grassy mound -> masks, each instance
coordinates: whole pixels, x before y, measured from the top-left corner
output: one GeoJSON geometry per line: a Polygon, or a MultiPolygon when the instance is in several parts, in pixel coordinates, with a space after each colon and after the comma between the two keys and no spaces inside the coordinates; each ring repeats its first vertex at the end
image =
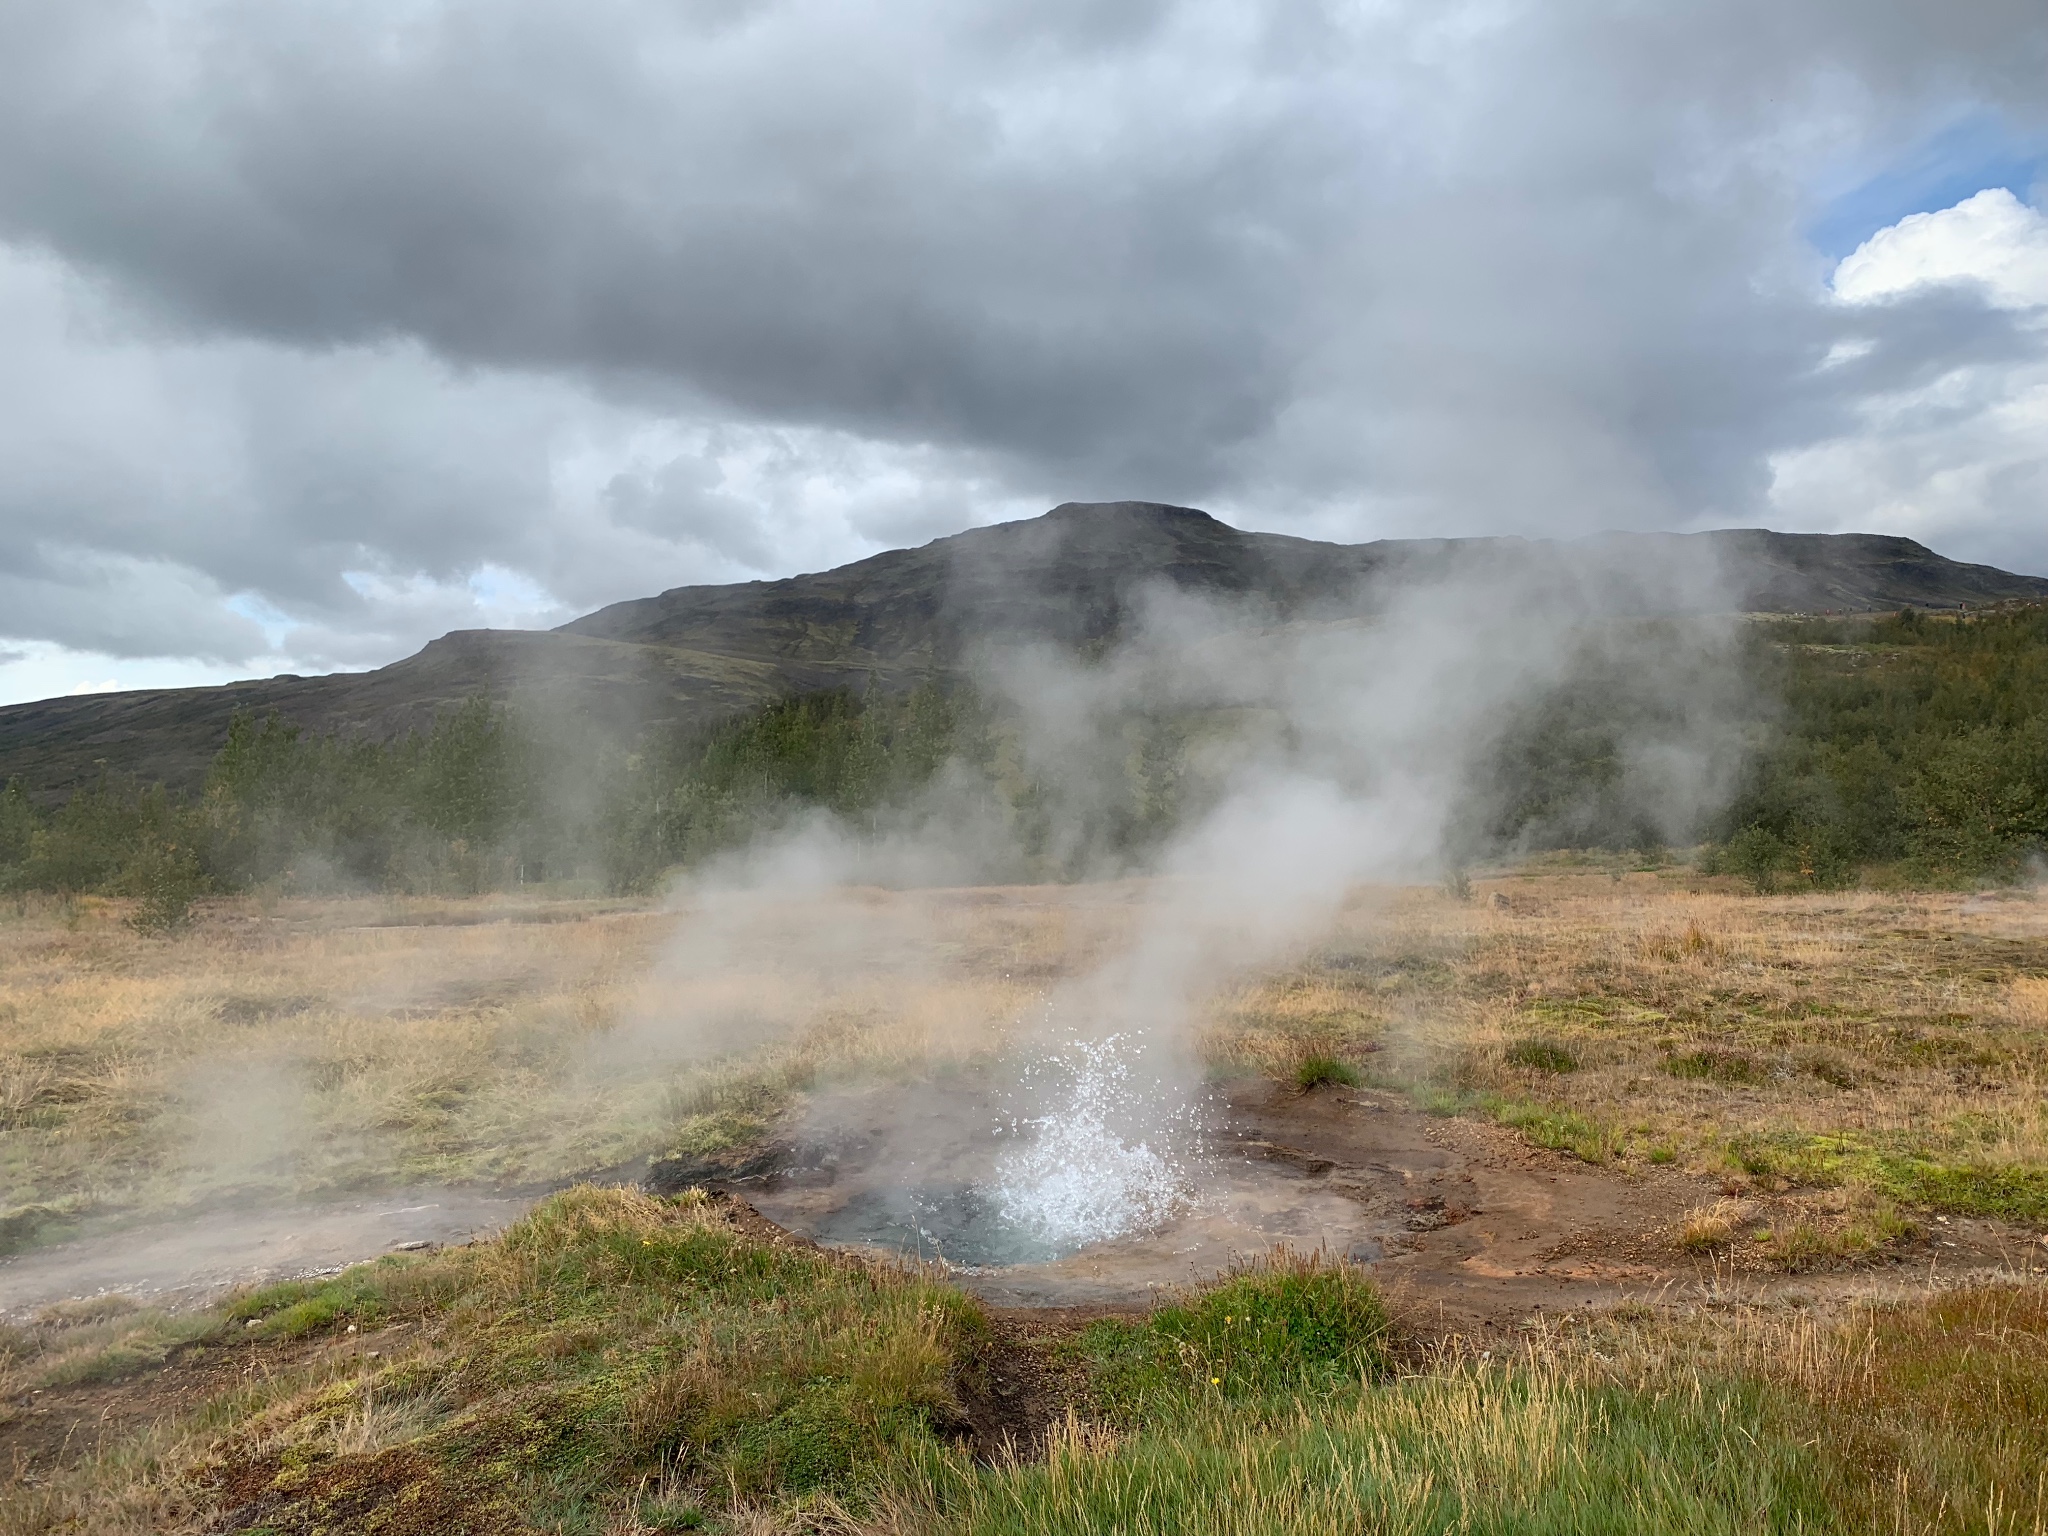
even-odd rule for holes
{"type": "Polygon", "coordinates": [[[1364,1079],[1356,1068],[1339,1058],[1321,1053],[1308,1055],[1297,1067],[1294,1076],[1296,1086],[1304,1092],[1327,1086],[1359,1087],[1364,1079]]]}
{"type": "Polygon", "coordinates": [[[191,1513],[275,1533],[607,1530],[646,1511],[674,1529],[693,1517],[699,1497],[860,1500],[868,1482],[914,1443],[937,1446],[935,1432],[958,1414],[949,1383],[957,1356],[975,1342],[982,1315],[969,1300],[937,1284],[741,1231],[729,1210],[697,1191],[669,1201],[627,1190],[584,1187],[550,1199],[498,1241],[413,1260],[387,1259],[319,1283],[272,1286],[240,1301],[230,1319],[258,1336],[417,1332],[418,1344],[267,1404],[238,1423],[181,1482],[191,1513]]]}
{"type": "MultiPolygon", "coordinates": [[[[61,1344],[45,1382],[89,1382],[88,1334],[134,1393],[160,1378],[175,1413],[58,1471],[0,1489],[0,1528],[29,1535],[248,1532],[383,1536],[635,1536],[666,1531],[913,1536],[1160,1536],[1189,1531],[1278,1536],[1338,1531],[1707,1533],[2005,1532],[2037,1529],[2048,1510],[2037,1476],[2048,1455],[2048,1286],[2014,1282],[1844,1313],[1624,1313],[1527,1333],[1517,1348],[1395,1348],[1387,1306],[1358,1267],[1278,1254],[1142,1318],[1109,1319],[1034,1345],[995,1327],[975,1302],[917,1272],[820,1252],[699,1191],[671,1199],[587,1186],[549,1199],[501,1239],[266,1289],[160,1340],[168,1366],[135,1352],[144,1316],[97,1304],[35,1325],[61,1344]],[[1022,1376],[1055,1386],[1030,1436],[1007,1449],[971,1438],[967,1384],[1022,1376]]],[[[0,1337],[0,1365],[35,1341],[0,1337]]]]}
{"type": "Polygon", "coordinates": [[[1072,1349],[1086,1367],[1098,1406],[1113,1422],[1134,1423],[1210,1401],[1249,1401],[1327,1392],[1385,1375],[1393,1326],[1376,1290],[1360,1268],[1282,1253],[1250,1266],[1235,1276],[1180,1303],[1161,1308],[1143,1321],[1105,1320],[1084,1331],[1072,1349]]]}

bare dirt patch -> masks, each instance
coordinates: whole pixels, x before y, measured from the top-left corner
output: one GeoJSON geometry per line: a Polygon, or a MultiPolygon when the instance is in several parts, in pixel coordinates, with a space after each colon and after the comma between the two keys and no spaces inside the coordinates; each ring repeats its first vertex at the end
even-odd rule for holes
{"type": "MultiPolygon", "coordinates": [[[[1687,1245],[1687,1217],[1729,1200],[1726,1178],[1638,1161],[1604,1166],[1533,1145],[1506,1127],[1424,1113],[1393,1092],[1323,1088],[1305,1092],[1272,1082],[1246,1081],[1231,1089],[1220,1108],[1210,1166],[1196,1207],[1158,1230],[1043,1263],[949,1265],[956,1282],[1014,1316],[1035,1308],[1141,1309],[1182,1287],[1205,1282],[1274,1246],[1324,1251],[1370,1267],[1416,1330],[1429,1335],[1495,1333],[1539,1315],[1556,1316],[1633,1301],[1680,1305],[1736,1294],[1756,1301],[1794,1290],[1809,1296],[1861,1294],[1911,1277],[1915,1283],[2028,1265],[2038,1247],[2029,1232],[1993,1220],[1937,1217],[1863,1253],[1817,1251],[1793,1269],[1768,1242],[1775,1230],[1813,1219],[1808,1196],[1748,1192],[1739,1203],[1745,1217],[1718,1242],[1687,1245]]],[[[901,1171],[865,1160],[929,1087],[872,1090],[834,1119],[844,1139],[834,1146],[794,1146],[776,1167],[751,1171],[742,1184],[766,1216],[801,1233],[844,1234],[843,1215],[901,1171]]],[[[913,1255],[947,1264],[943,1251],[913,1255]]]]}
{"type": "Polygon", "coordinates": [[[541,1190],[490,1190],[440,1187],[400,1190],[373,1198],[204,1210],[171,1221],[140,1224],[0,1261],[0,1319],[22,1317],[53,1303],[72,1298],[122,1294],[156,1307],[184,1307],[201,1304],[239,1287],[327,1272],[386,1253],[462,1241],[497,1231],[524,1213],[541,1190]]]}
{"type": "Polygon", "coordinates": [[[330,1356],[342,1363],[389,1352],[405,1340],[400,1329],[296,1340],[239,1338],[229,1332],[217,1340],[178,1348],[162,1365],[113,1382],[73,1384],[19,1392],[0,1405],[0,1481],[29,1488],[59,1469],[86,1460],[105,1445],[145,1429],[165,1426],[197,1413],[226,1396],[271,1377],[300,1372],[330,1356]]]}

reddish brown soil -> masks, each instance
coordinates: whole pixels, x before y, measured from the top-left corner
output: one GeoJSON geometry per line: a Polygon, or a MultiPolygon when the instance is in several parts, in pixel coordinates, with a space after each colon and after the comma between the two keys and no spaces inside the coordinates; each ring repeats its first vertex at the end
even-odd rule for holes
{"type": "MultiPolygon", "coordinates": [[[[1672,1168],[1591,1166],[1566,1153],[1548,1151],[1499,1126],[1423,1115],[1393,1095],[1325,1089],[1307,1094],[1261,1084],[1232,1095],[1229,1124],[1252,1150],[1295,1167],[1310,1183],[1338,1190],[1409,1229],[1389,1242],[1374,1270],[1413,1328],[1440,1333],[1493,1333],[1542,1312],[1551,1315],[1634,1300],[1677,1304],[1733,1294],[1756,1300],[1791,1290],[1824,1298],[2039,1261],[2030,1235],[1996,1222],[1960,1219],[1928,1224],[1925,1234],[1853,1262],[1840,1262],[1819,1273],[1783,1276],[1744,1251],[1690,1254],[1676,1240],[1685,1214],[1725,1193],[1720,1182],[1672,1168]]],[[[1756,1195],[1768,1213],[1775,1199],[1756,1195]]]]}
{"type": "Polygon", "coordinates": [[[55,1467],[90,1454],[99,1444],[151,1424],[196,1410],[219,1395],[272,1374],[296,1369],[325,1354],[362,1352],[388,1347],[383,1334],[359,1334],[337,1339],[269,1341],[233,1339],[181,1348],[162,1366],[120,1382],[60,1387],[24,1394],[0,1405],[0,1481],[29,1484],[55,1467]]]}

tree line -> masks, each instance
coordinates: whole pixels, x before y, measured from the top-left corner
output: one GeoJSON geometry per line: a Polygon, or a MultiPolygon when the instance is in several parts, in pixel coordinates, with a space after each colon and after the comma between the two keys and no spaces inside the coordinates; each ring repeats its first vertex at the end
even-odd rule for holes
{"type": "Polygon", "coordinates": [[[389,741],[308,733],[284,718],[236,714],[200,791],[189,796],[110,775],[79,789],[54,809],[39,809],[18,780],[0,790],[0,889],[136,896],[143,926],[172,927],[199,894],[267,887],[300,892],[382,891],[471,893],[537,883],[583,882],[610,891],[648,890],[664,876],[805,815],[823,813],[875,835],[937,813],[934,780],[947,779],[944,809],[997,824],[991,845],[1010,849],[1014,862],[998,876],[1037,878],[1088,873],[1080,842],[1133,858],[1177,819],[1166,766],[1184,757],[1185,736],[1170,722],[1138,717],[1128,724],[1104,803],[1076,806],[1072,788],[1024,766],[1014,730],[967,687],[929,684],[902,692],[820,691],[773,702],[719,726],[620,743],[565,738],[513,709],[476,697],[425,728],[389,741]],[[1059,835],[1076,818],[1086,829],[1081,841],[1059,835]]]}
{"type": "Polygon", "coordinates": [[[1760,887],[1845,885],[1875,865],[1918,884],[2012,877],[2036,861],[2048,839],[2048,606],[2029,605],[1964,615],[1906,612],[1875,619],[1782,619],[1759,624],[1749,663],[1771,708],[1738,791],[1714,828],[1719,863],[1760,887]]]}
{"type": "MultiPolygon", "coordinates": [[[[0,882],[11,889],[134,895],[139,924],[171,927],[199,893],[254,888],[476,892],[528,883],[581,881],[613,891],[637,890],[797,816],[824,813],[874,836],[941,812],[986,825],[1010,862],[998,878],[1069,878],[1138,864],[1217,787],[1201,746],[1233,728],[1212,715],[1134,711],[1108,722],[1084,754],[1051,767],[1029,761],[1016,720],[963,684],[933,682],[905,692],[817,692],[779,701],[712,728],[594,746],[550,735],[514,711],[478,698],[393,741],[309,734],[283,718],[237,715],[198,794],[105,777],[46,811],[15,781],[0,792],[0,882]]],[[[1445,855],[1451,863],[1546,847],[1651,847],[1674,839],[1705,844],[1706,862],[1763,888],[1842,885],[1873,871],[1922,884],[2012,877],[2048,843],[2048,606],[1968,614],[1756,621],[1745,636],[1734,695],[1725,668],[1690,655],[1684,630],[1648,625],[1620,658],[1595,653],[1558,688],[1528,702],[1469,776],[1445,855]],[[1645,747],[1692,740],[1702,709],[1740,737],[1734,786],[1677,814],[1644,786],[1645,747]]]]}

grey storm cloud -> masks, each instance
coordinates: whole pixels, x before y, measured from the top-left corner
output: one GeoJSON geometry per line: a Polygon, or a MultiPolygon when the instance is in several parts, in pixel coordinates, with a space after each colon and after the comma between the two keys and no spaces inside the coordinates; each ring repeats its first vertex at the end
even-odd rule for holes
{"type": "Polygon", "coordinates": [[[15,533],[0,634],[131,653],[255,656],[247,624],[173,616],[195,593],[246,594],[305,625],[331,660],[407,644],[455,610],[389,594],[502,566],[570,609],[672,583],[802,567],[1066,498],[1155,496],[1328,535],[1760,521],[1772,452],[1844,432],[1864,396],[2030,346],[2016,317],[1954,290],[1851,316],[1826,300],[1827,265],[1801,236],[1831,183],[1878,165],[1965,109],[2043,127],[2048,16],[2037,0],[1752,0],[1667,6],[1621,3],[830,3],[820,0],[73,0],[0,10],[0,324],[35,343],[1,383],[0,516],[15,533]],[[96,607],[78,583],[125,560],[96,607]],[[1821,364],[1850,335],[1870,346],[1841,368],[1821,364]],[[66,593],[72,620],[30,623],[66,593]]]}

